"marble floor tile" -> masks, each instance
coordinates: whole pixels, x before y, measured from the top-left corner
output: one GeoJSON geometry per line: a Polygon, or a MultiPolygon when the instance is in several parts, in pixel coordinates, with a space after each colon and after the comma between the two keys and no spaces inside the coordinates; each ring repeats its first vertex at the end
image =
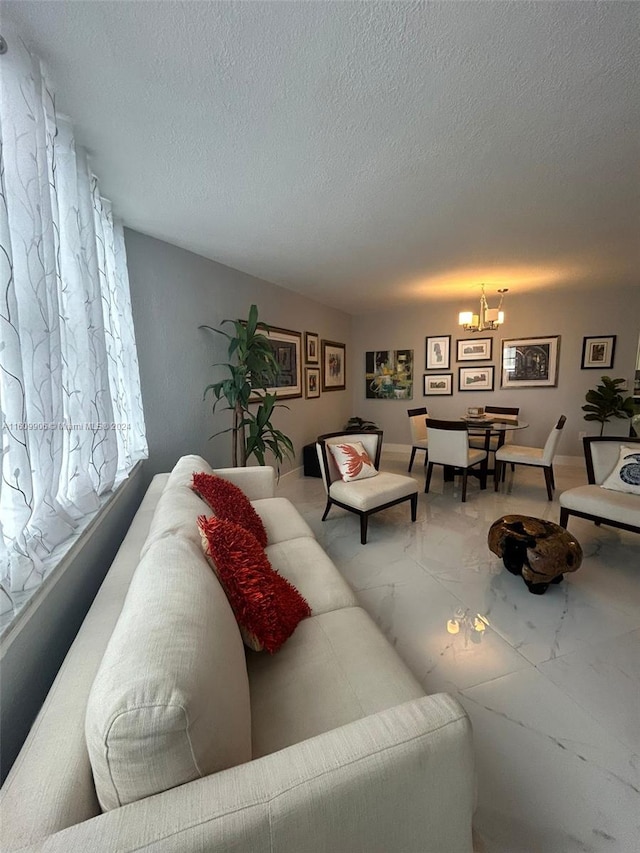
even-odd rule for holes
{"type": "Polygon", "coordinates": [[[494,853],[568,853],[605,851],[612,853],[635,853],[640,834],[640,757],[623,747],[617,739],[540,673],[531,668],[459,692],[458,697],[471,717],[478,765],[478,787],[479,805],[475,821],[477,829],[488,850],[494,853]]]}
{"type": "MultiPolygon", "coordinates": [[[[417,464],[412,475],[420,487],[417,522],[410,524],[408,507],[403,504],[370,517],[368,545],[360,546],[358,517],[334,507],[323,524],[325,497],[322,480],[289,474],[281,479],[278,490],[295,503],[366,609],[429,692],[448,691],[460,699],[473,721],[479,796],[474,826],[479,852],[496,853],[640,853],[640,536],[571,518],[570,529],[584,547],[583,567],[542,596],[531,595],[520,578],[509,574],[487,547],[487,532],[492,522],[503,514],[520,513],[558,522],[558,493],[587,481],[583,468],[557,466],[555,499],[549,503],[540,471],[520,468],[509,474],[498,493],[471,483],[466,504],[461,504],[460,483],[445,483],[436,471],[429,494],[424,494],[424,470],[417,464]]],[[[381,468],[406,474],[407,457],[385,453],[381,468]]]]}
{"type": "Polygon", "coordinates": [[[527,661],[487,625],[480,614],[465,608],[460,601],[432,578],[424,575],[421,579],[404,583],[399,579],[381,586],[357,591],[359,600],[373,618],[428,692],[448,691],[451,685],[462,688],[481,683],[527,666],[527,661]]]}
{"type": "Polygon", "coordinates": [[[631,751],[640,752],[640,630],[636,630],[622,636],[598,643],[539,665],[539,671],[613,734],[619,741],[631,751]]]}

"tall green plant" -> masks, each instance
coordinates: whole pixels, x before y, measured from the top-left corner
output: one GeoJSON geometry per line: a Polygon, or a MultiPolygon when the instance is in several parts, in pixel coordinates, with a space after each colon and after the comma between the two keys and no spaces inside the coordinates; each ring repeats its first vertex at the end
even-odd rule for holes
{"type": "Polygon", "coordinates": [[[586,395],[587,405],[582,405],[582,410],[587,413],[583,416],[586,421],[596,421],[601,424],[600,435],[603,435],[604,425],[613,417],[620,419],[630,418],[634,415],[633,397],[622,398],[619,386],[624,384],[625,380],[621,378],[613,379],[607,376],[602,376],[600,385],[594,390],[589,390],[586,395]]]}
{"type": "Polygon", "coordinates": [[[277,396],[264,389],[274,387],[279,373],[279,368],[268,338],[263,332],[269,332],[269,325],[258,321],[258,306],[252,304],[247,321],[225,319],[221,325],[229,324],[233,325],[233,334],[207,325],[199,326],[228,338],[228,362],[212,365],[228,369],[229,376],[205,387],[203,400],[210,393],[215,399],[211,410],[214,414],[219,403],[223,400],[228,404],[225,409],[233,412],[233,426],[214,433],[211,438],[228,432],[232,432],[232,461],[234,466],[246,466],[248,458],[254,455],[260,465],[265,465],[265,453],[270,450],[275,459],[278,470],[283,458],[295,456],[292,441],[270,422],[275,409],[279,407],[288,408],[277,403],[277,396]],[[260,398],[257,409],[252,412],[250,400],[256,396],[260,398]]]}

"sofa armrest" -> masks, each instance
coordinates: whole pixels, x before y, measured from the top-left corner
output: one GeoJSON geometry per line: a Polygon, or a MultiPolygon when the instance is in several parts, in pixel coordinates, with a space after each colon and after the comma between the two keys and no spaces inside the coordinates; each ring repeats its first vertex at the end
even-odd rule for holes
{"type": "Polygon", "coordinates": [[[417,699],[364,718],[272,754],[107,813],[50,836],[40,844],[27,849],[57,853],[84,853],[88,850],[147,851],[166,853],[214,850],[220,853],[250,849],[253,853],[324,853],[328,851],[371,853],[394,850],[427,853],[472,853],[471,826],[474,792],[474,774],[470,724],[462,707],[451,696],[441,694],[417,699]]]}
{"type": "Polygon", "coordinates": [[[275,493],[275,472],[272,466],[250,466],[248,467],[237,467],[214,469],[215,474],[237,485],[247,496],[251,500],[255,500],[273,497],[275,493]]]}

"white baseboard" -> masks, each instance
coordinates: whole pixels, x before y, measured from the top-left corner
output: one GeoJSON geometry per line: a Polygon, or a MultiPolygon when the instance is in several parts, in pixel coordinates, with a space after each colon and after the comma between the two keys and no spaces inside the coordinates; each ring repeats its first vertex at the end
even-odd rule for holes
{"type": "Polygon", "coordinates": [[[291,469],[280,475],[280,480],[293,476],[295,478],[299,478],[303,476],[303,466],[298,466],[291,469]]]}

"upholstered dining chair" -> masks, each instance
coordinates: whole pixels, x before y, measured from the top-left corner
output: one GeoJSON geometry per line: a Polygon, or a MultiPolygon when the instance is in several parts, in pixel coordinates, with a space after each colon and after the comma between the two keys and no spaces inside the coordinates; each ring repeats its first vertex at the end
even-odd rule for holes
{"type": "Polygon", "coordinates": [[[370,515],[405,501],[410,501],[412,522],[416,521],[418,492],[418,485],[413,478],[403,475],[380,471],[379,466],[383,440],[383,430],[355,433],[336,432],[322,435],[317,438],[316,446],[327,502],[322,521],[325,521],[332,506],[335,505],[360,516],[361,545],[367,543],[368,520],[370,515]]]}
{"type": "Polygon", "coordinates": [[[424,465],[426,466],[428,455],[428,446],[426,422],[426,417],[428,413],[426,407],[421,407],[407,410],[410,422],[412,446],[408,472],[411,472],[415,456],[417,451],[424,451],[425,455],[424,465]]]}
{"type": "Polygon", "coordinates": [[[496,451],[495,482],[495,491],[498,491],[499,483],[504,477],[505,464],[510,463],[514,465],[524,465],[543,468],[549,502],[553,500],[553,491],[555,487],[555,481],[553,469],[553,462],[559,440],[566,421],[566,416],[562,415],[551,430],[543,448],[538,448],[516,445],[504,445],[496,451]]]}
{"type": "MultiPolygon", "coordinates": [[[[485,406],[484,409],[486,415],[495,415],[503,420],[507,420],[518,421],[519,407],[509,407],[485,406]]],[[[511,437],[510,433],[502,433],[499,435],[491,435],[489,441],[489,451],[494,453],[501,446],[501,442],[509,441],[511,437]]],[[[474,435],[470,432],[469,437],[469,445],[474,448],[481,449],[485,449],[485,435],[474,435]]]]}
{"type": "Polygon", "coordinates": [[[454,469],[454,476],[457,471],[461,471],[463,476],[462,493],[462,502],[466,502],[468,472],[470,468],[480,465],[481,490],[486,488],[487,466],[487,455],[486,451],[469,447],[467,425],[460,421],[448,421],[429,418],[427,426],[429,453],[425,490],[428,494],[430,485],[434,464],[446,466],[454,469]]]}

